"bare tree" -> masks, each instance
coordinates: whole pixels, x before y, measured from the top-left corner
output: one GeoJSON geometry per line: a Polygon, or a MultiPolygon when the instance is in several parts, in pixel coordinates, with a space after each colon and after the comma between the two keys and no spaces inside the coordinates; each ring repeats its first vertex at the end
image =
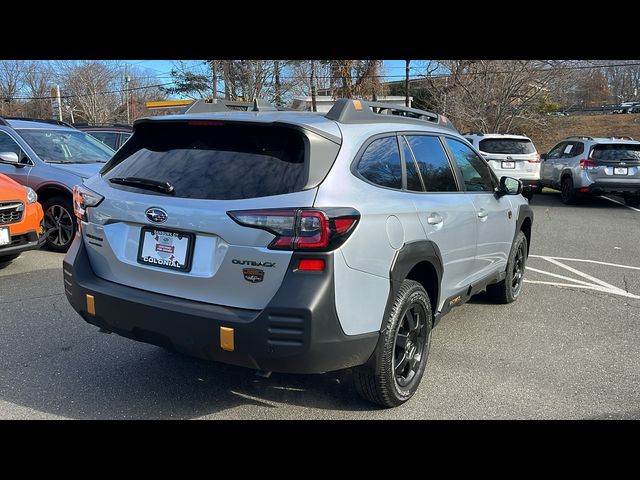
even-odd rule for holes
{"type": "Polygon", "coordinates": [[[431,71],[446,71],[444,75],[428,76],[428,84],[432,94],[431,101],[439,111],[443,111],[445,104],[448,116],[461,125],[487,132],[510,132],[516,120],[526,120],[536,122],[540,121],[539,108],[539,101],[549,94],[549,85],[562,74],[561,62],[515,60],[449,60],[436,62],[428,67],[431,71]]]}
{"type": "Polygon", "coordinates": [[[57,64],[61,72],[63,88],[63,97],[68,96],[72,97],[73,106],[80,120],[92,123],[105,123],[117,117],[118,110],[122,108],[121,94],[122,86],[122,69],[118,63],[106,61],[67,61],[57,64]]]}
{"type": "Polygon", "coordinates": [[[14,115],[18,113],[20,107],[20,103],[16,101],[23,84],[25,72],[26,61],[22,60],[0,60],[0,114],[5,115],[14,115]]]}
{"type": "Polygon", "coordinates": [[[23,105],[22,112],[26,117],[41,118],[48,118],[52,116],[51,100],[48,98],[51,93],[51,88],[55,83],[55,75],[53,69],[48,61],[30,61],[25,63],[24,78],[24,90],[25,96],[30,98],[23,105]]]}

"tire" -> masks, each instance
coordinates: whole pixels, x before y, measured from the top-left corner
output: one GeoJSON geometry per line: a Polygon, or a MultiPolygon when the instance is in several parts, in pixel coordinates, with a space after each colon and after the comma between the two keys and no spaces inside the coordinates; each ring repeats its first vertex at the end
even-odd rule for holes
{"type": "Polygon", "coordinates": [[[71,200],[65,197],[57,196],[51,198],[44,202],[43,206],[45,227],[46,246],[49,250],[62,253],[66,252],[70,246],[74,238],[77,228],[76,222],[71,200]]]}
{"type": "Polygon", "coordinates": [[[377,359],[375,368],[358,367],[353,370],[353,377],[356,390],[366,400],[388,408],[398,406],[410,399],[417,389],[424,373],[430,349],[432,324],[433,322],[432,311],[428,295],[420,283],[410,280],[404,280],[396,296],[389,316],[384,322],[380,340],[375,354],[377,359]],[[411,329],[412,323],[416,327],[411,329]]]}
{"type": "Polygon", "coordinates": [[[640,207],[640,196],[630,196],[624,198],[625,202],[626,205],[632,207],[636,208],[640,207]]]}
{"type": "Polygon", "coordinates": [[[575,204],[577,199],[577,195],[575,191],[573,181],[570,176],[567,176],[562,179],[561,186],[561,199],[562,203],[570,205],[575,204]]]}
{"type": "Polygon", "coordinates": [[[20,256],[20,252],[16,254],[4,255],[0,255],[0,265],[8,264],[10,262],[14,260],[20,256]]]}
{"type": "Polygon", "coordinates": [[[489,298],[496,303],[505,304],[514,302],[518,297],[522,289],[522,283],[525,270],[528,250],[526,237],[522,231],[519,231],[512,246],[507,265],[507,274],[505,279],[499,283],[487,286],[486,292],[489,298]]]}

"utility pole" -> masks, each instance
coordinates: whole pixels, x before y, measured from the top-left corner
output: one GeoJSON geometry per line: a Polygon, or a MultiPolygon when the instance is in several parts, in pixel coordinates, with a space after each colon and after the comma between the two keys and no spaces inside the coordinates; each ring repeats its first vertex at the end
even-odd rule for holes
{"type": "Polygon", "coordinates": [[[214,102],[217,98],[217,75],[215,61],[213,60],[209,60],[210,65],[212,73],[212,98],[214,102]]]}
{"type": "Polygon", "coordinates": [[[405,68],[405,106],[408,107],[410,106],[409,93],[409,78],[410,64],[410,60],[405,60],[406,63],[405,68]]]}
{"type": "Polygon", "coordinates": [[[317,113],[316,96],[315,73],[315,60],[311,60],[311,70],[310,77],[311,89],[312,111],[317,113]]]}
{"type": "Polygon", "coordinates": [[[130,111],[129,90],[129,83],[131,79],[129,75],[128,74],[128,64],[125,64],[125,96],[126,100],[127,118],[127,124],[131,124],[130,117],[130,111]]]}
{"type": "Polygon", "coordinates": [[[281,96],[280,73],[280,64],[278,60],[274,60],[274,69],[275,91],[275,96],[274,101],[277,106],[281,106],[282,101],[281,100],[281,96]]]}

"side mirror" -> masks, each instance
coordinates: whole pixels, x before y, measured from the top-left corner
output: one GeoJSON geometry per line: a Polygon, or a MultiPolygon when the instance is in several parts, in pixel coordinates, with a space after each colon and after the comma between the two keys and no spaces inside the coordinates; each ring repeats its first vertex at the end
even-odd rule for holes
{"type": "Polygon", "coordinates": [[[19,163],[19,159],[18,155],[14,152],[0,152],[0,162],[4,163],[15,164],[17,165],[19,163]]]}
{"type": "Polygon", "coordinates": [[[540,159],[541,161],[545,161],[548,157],[548,153],[544,153],[540,155],[540,159]]]}
{"type": "Polygon", "coordinates": [[[518,195],[522,193],[523,189],[523,185],[521,181],[517,179],[507,176],[503,176],[500,180],[500,186],[497,193],[501,196],[504,195],[518,195]]]}

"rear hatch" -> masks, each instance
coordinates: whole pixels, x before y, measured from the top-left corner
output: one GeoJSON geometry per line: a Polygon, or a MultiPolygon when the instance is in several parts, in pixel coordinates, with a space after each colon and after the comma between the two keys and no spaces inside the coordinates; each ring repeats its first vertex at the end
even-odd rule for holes
{"type": "Polygon", "coordinates": [[[636,180],[640,178],[640,144],[636,143],[602,143],[594,146],[591,151],[588,159],[581,162],[583,168],[586,168],[590,176],[599,181],[613,181],[636,180]]]}
{"type": "Polygon", "coordinates": [[[510,175],[518,178],[539,175],[540,161],[540,157],[530,139],[508,138],[488,138],[479,141],[479,149],[492,168],[504,175],[510,175]]]}
{"type": "Polygon", "coordinates": [[[97,206],[87,209],[88,223],[83,224],[83,237],[92,267],[97,276],[113,282],[178,297],[215,304],[250,309],[263,309],[279,288],[293,252],[267,248],[276,236],[268,230],[243,226],[226,212],[235,211],[313,206],[318,184],[328,172],[338,152],[339,145],[317,133],[298,127],[268,123],[243,123],[228,121],[184,120],[180,121],[151,121],[137,125],[133,136],[96,177],[92,178],[84,185],[105,198],[97,206]]]}

